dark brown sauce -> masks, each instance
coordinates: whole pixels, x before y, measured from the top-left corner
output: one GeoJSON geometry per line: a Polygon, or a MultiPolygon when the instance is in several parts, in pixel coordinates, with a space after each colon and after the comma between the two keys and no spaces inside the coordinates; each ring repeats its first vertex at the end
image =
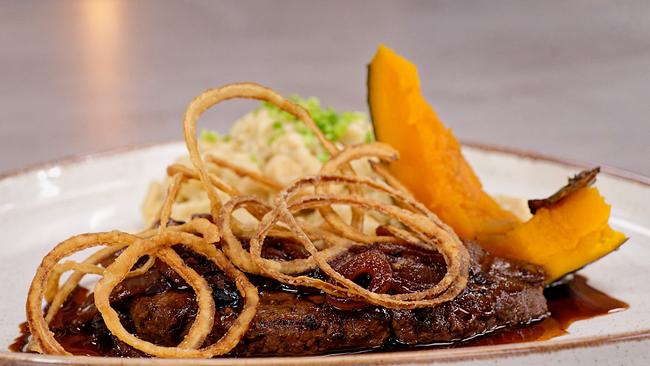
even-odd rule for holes
{"type": "Polygon", "coordinates": [[[30,333],[29,327],[27,322],[24,322],[19,325],[20,335],[14,339],[14,342],[8,347],[9,351],[14,352],[26,352],[25,347],[29,341],[30,333]]]}
{"type": "MultiPolygon", "coordinates": [[[[70,353],[77,355],[98,356],[102,355],[101,351],[88,337],[76,334],[69,334],[59,341],[70,353]]],[[[84,302],[89,291],[88,289],[81,287],[77,287],[72,293],[70,298],[53,319],[51,323],[62,322],[64,319],[73,317],[76,308],[84,302]]],[[[13,352],[27,352],[26,347],[29,342],[30,334],[30,330],[27,322],[19,324],[20,334],[9,347],[9,350],[13,352]]]]}
{"type": "Polygon", "coordinates": [[[573,279],[567,283],[549,288],[545,290],[550,316],[544,320],[519,328],[506,328],[485,336],[460,343],[465,346],[493,345],[546,340],[567,334],[570,325],[576,321],[584,320],[624,310],[630,306],[626,303],[612,297],[590,286],[586,278],[577,274],[573,279]]]}
{"type": "MultiPolygon", "coordinates": [[[[571,324],[575,322],[624,310],[630,307],[626,303],[610,296],[588,285],[586,277],[578,275],[567,283],[546,289],[545,293],[548,303],[550,314],[549,318],[518,328],[507,328],[498,330],[486,335],[450,344],[441,344],[426,346],[432,348],[458,347],[494,345],[546,340],[566,334],[571,324]]],[[[87,345],[87,339],[77,339],[73,337],[67,337],[60,342],[73,354],[88,355],[99,355],[96,345],[87,345]]],[[[26,323],[21,323],[20,328],[21,334],[8,349],[14,352],[24,352],[29,338],[29,329],[26,323]]],[[[402,350],[406,348],[392,346],[381,350],[402,350]]],[[[79,293],[79,299],[83,294],[79,293]]]]}

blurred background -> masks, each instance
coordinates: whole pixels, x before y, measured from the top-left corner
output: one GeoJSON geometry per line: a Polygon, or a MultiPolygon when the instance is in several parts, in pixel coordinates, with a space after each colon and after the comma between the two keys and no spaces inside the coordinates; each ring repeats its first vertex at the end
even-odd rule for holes
{"type": "MultiPolygon", "coordinates": [[[[333,108],[366,111],[366,66],[379,43],[384,43],[418,64],[424,95],[461,139],[520,148],[562,157],[615,166],[650,176],[650,2],[590,0],[550,1],[491,0],[487,1],[121,1],[0,1],[0,173],[65,156],[93,153],[130,145],[182,139],[180,124],[184,109],[191,98],[206,88],[236,81],[255,81],[272,87],[284,94],[314,95],[333,108]]],[[[212,110],[202,125],[224,132],[232,121],[252,104],[212,110]]]]}

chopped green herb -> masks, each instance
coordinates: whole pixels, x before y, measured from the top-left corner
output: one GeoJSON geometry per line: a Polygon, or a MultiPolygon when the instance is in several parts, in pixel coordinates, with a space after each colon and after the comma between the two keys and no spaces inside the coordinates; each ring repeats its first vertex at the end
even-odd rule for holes
{"type": "Polygon", "coordinates": [[[272,125],[272,128],[275,130],[282,130],[283,128],[283,123],[279,121],[274,121],[272,125]]]}
{"type": "MultiPolygon", "coordinates": [[[[292,95],[289,99],[307,109],[311,116],[317,126],[329,140],[336,141],[346,134],[349,124],[355,121],[361,120],[366,118],[365,113],[355,112],[338,112],[330,108],[325,108],[321,106],[320,101],[316,98],[312,97],[305,99],[292,95]]],[[[286,122],[293,123],[294,130],[305,138],[310,140],[314,137],[312,132],[292,115],[282,110],[273,104],[263,101],[260,108],[265,109],[273,120],[273,128],[280,128],[286,122]]]]}
{"type": "Polygon", "coordinates": [[[366,136],[365,134],[364,142],[366,143],[370,143],[374,141],[375,140],[373,131],[367,131],[366,136]]]}
{"type": "Polygon", "coordinates": [[[274,130],[271,136],[268,141],[269,146],[270,145],[274,143],[277,139],[283,135],[284,135],[285,131],[283,130],[274,130]]]}
{"type": "Polygon", "coordinates": [[[200,139],[205,142],[214,144],[218,142],[220,137],[218,133],[215,131],[204,129],[202,129],[200,135],[200,139]]]}
{"type": "Polygon", "coordinates": [[[211,130],[206,129],[202,129],[200,133],[200,139],[203,141],[207,143],[214,144],[218,143],[220,141],[227,142],[231,140],[231,136],[227,134],[222,136],[218,132],[211,130]]]}
{"type": "Polygon", "coordinates": [[[319,154],[318,152],[317,158],[320,162],[324,162],[328,160],[329,160],[330,156],[327,152],[320,152],[319,154]]]}
{"type": "Polygon", "coordinates": [[[249,158],[253,163],[258,164],[258,161],[259,163],[257,156],[255,154],[251,154],[250,153],[249,158]]]}
{"type": "Polygon", "coordinates": [[[316,142],[317,140],[315,135],[310,131],[310,133],[302,136],[306,146],[309,148],[313,148],[316,144],[316,142]]]}

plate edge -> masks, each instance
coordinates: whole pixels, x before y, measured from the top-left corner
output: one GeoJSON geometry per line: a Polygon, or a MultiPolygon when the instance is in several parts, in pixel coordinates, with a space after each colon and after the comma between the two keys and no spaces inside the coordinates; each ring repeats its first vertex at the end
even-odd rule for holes
{"type": "MultiPolygon", "coordinates": [[[[528,150],[500,145],[466,140],[461,140],[461,145],[487,152],[505,153],[532,160],[538,160],[551,162],[567,166],[581,168],[588,168],[600,165],[602,173],[626,180],[635,182],[646,186],[650,186],[650,177],[629,170],[601,164],[592,163],[575,159],[563,158],[550,154],[546,154],[528,150]]],[[[65,156],[61,158],[33,164],[30,164],[23,167],[0,172],[0,182],[8,179],[46,169],[56,166],[67,166],[91,160],[111,157],[112,156],[142,150],[183,143],[179,140],[170,140],[140,144],[128,145],[88,154],[65,156]]]]}
{"type": "MultiPolygon", "coordinates": [[[[523,343],[514,345],[485,346],[455,349],[436,356],[441,350],[413,350],[406,352],[395,353],[344,355],[329,359],[327,357],[318,359],[318,363],[332,365],[370,363],[379,365],[386,364],[423,363],[435,361],[444,362],[478,359],[489,359],[568,349],[579,348],[630,341],[641,341],[650,339],[650,328],[644,330],[565,341],[551,341],[523,343]]],[[[13,178],[56,166],[67,166],[91,160],[104,158],[136,151],[183,143],[178,140],[167,141],[130,145],[89,154],[69,156],[0,173],[0,182],[13,178]]],[[[37,362],[52,363],[63,362],[69,364],[87,365],[108,364],[114,365],[133,364],[150,364],[162,365],[175,363],[175,360],[146,360],[150,362],[117,358],[85,357],[69,357],[29,354],[0,351],[0,361],[17,362],[37,362]]],[[[511,147],[471,141],[462,141],[462,145],[487,152],[503,153],[532,160],[546,161],[570,167],[587,168],[599,165],[511,147]]],[[[262,358],[236,359],[242,365],[269,365],[281,362],[285,365],[301,365],[314,364],[314,357],[300,357],[298,358],[262,358]]],[[[623,169],[601,165],[601,171],[608,175],[650,187],[650,177],[623,169]]],[[[216,365],[232,364],[233,359],[214,359],[210,360],[198,360],[197,364],[216,365]]]]}

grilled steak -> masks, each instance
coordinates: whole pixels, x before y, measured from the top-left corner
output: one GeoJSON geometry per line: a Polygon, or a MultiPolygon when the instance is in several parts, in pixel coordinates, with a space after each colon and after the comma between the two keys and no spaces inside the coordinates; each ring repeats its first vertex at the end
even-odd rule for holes
{"type": "MultiPolygon", "coordinates": [[[[493,257],[475,243],[466,243],[472,259],[468,287],[453,301],[436,307],[411,310],[394,310],[360,304],[344,305],[313,289],[289,288],[269,279],[250,277],[260,290],[260,305],[248,332],[232,352],[235,356],[261,356],[306,355],[375,348],[395,343],[408,345],[458,341],[486,333],[502,327],[528,323],[547,316],[547,305],[543,293],[544,272],[537,266],[493,257]]],[[[181,278],[163,263],[158,262],[149,272],[140,277],[129,278],[116,288],[111,296],[112,305],[119,313],[125,328],[141,338],[157,344],[169,346],[178,344],[189,328],[196,313],[194,295],[181,278]]],[[[76,295],[71,298],[51,325],[55,335],[72,353],[133,357],[145,355],[114,338],[106,328],[94,305],[92,296],[76,295]]],[[[339,272],[343,273],[355,256],[378,256],[377,252],[388,253],[385,258],[392,266],[401,286],[412,288],[440,279],[445,274],[444,261],[437,255],[424,256],[416,250],[377,245],[358,251],[338,260],[339,272]]],[[[207,280],[212,287],[217,307],[214,328],[206,340],[206,345],[219,339],[238,314],[241,303],[234,285],[208,261],[181,248],[176,248],[187,263],[207,280]]],[[[361,284],[372,285],[372,278],[360,277],[354,280],[361,284]]],[[[313,276],[323,276],[316,271],[313,276]]]]}

